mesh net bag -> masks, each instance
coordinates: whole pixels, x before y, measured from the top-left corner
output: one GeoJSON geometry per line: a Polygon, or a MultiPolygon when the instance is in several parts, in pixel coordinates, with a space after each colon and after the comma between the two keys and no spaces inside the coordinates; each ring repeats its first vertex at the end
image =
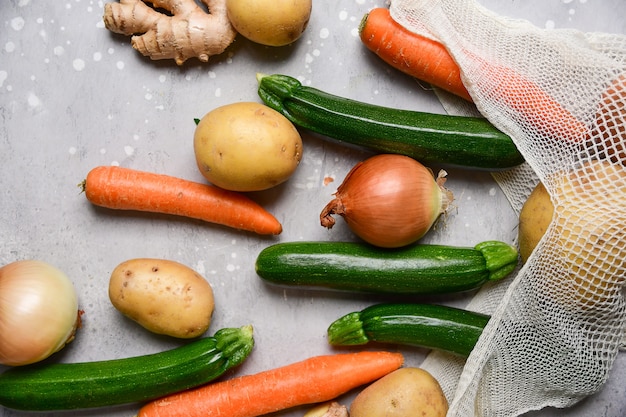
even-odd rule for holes
{"type": "Polygon", "coordinates": [[[408,29],[443,43],[461,68],[463,81],[471,95],[478,111],[501,130],[511,136],[526,160],[521,167],[494,175],[515,210],[519,211],[538,180],[545,185],[555,207],[552,222],[533,253],[520,270],[505,282],[483,288],[469,304],[467,308],[493,315],[472,353],[466,361],[440,352],[432,352],[422,365],[439,379],[450,402],[449,416],[514,416],[549,406],[567,407],[598,391],[606,381],[615,358],[624,344],[626,329],[625,289],[626,271],[626,72],[626,37],[622,35],[539,29],[526,21],[498,16],[471,0],[391,0],[391,16],[408,29]]]}

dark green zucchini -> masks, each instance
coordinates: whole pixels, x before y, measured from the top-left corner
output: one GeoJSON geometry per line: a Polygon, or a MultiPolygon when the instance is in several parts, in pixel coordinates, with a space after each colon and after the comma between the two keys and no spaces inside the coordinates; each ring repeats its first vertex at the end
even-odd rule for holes
{"type": "Polygon", "coordinates": [[[421,347],[449,352],[461,356],[468,356],[473,349],[490,317],[486,315],[465,310],[441,305],[429,304],[392,304],[376,304],[358,312],[350,313],[334,321],[327,330],[328,340],[331,345],[339,346],[348,345],[363,345],[371,342],[401,344],[421,347]]]}
{"type": "Polygon", "coordinates": [[[169,351],[135,357],[95,362],[38,364],[12,368],[0,375],[0,405],[18,410],[43,411],[81,409],[123,404],[148,400],[197,386],[215,379],[242,362],[249,356],[254,344],[251,325],[238,328],[227,328],[219,330],[213,337],[205,337],[169,351]]]}
{"type": "Polygon", "coordinates": [[[257,274],[263,279],[271,283],[290,286],[315,287],[352,291],[398,294],[431,294],[460,292],[477,289],[487,281],[501,279],[513,271],[518,263],[518,252],[513,246],[497,241],[485,241],[472,248],[421,244],[395,249],[385,249],[362,243],[350,242],[295,242],[279,243],[263,249],[257,257],[255,266],[257,274]]]}
{"type": "Polygon", "coordinates": [[[297,79],[284,75],[259,75],[257,77],[259,83],[258,94],[265,104],[281,113],[297,126],[337,140],[366,148],[379,153],[403,154],[425,163],[438,163],[447,165],[490,170],[508,169],[521,164],[524,160],[510,137],[496,128],[484,118],[436,114],[383,107],[335,96],[311,87],[303,86],[297,79]]]}

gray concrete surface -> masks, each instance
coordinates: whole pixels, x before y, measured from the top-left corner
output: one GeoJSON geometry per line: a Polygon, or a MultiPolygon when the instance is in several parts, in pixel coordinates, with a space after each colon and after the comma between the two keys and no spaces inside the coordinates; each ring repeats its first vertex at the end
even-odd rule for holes
{"type": "MultiPolygon", "coordinates": [[[[444,111],[435,96],[413,80],[392,70],[363,48],[357,36],[358,21],[369,8],[386,4],[383,0],[315,1],[310,25],[302,39],[292,46],[274,49],[256,45],[239,37],[229,50],[206,65],[193,60],[180,69],[172,62],[152,62],[132,50],[128,37],[110,34],[102,23],[103,1],[71,0],[48,2],[14,0],[0,4],[0,191],[1,264],[28,257],[47,261],[64,270],[74,280],[85,320],[74,342],[52,359],[63,362],[104,360],[160,351],[180,345],[180,341],[153,335],[120,315],[110,304],[106,290],[110,273],[121,261],[142,256],[172,259],[194,268],[213,285],[217,304],[210,333],[220,328],[253,324],[257,343],[253,354],[234,374],[247,374],[331,351],[325,339],[327,325],[343,314],[366,306],[381,298],[279,288],[263,284],[253,271],[257,252],[273,242],[299,240],[349,240],[354,238],[341,220],[331,232],[320,227],[317,216],[353,164],[370,154],[330,143],[303,132],[305,150],[301,166],[287,183],[267,192],[250,194],[283,222],[284,234],[272,239],[189,220],[100,209],[89,204],[77,186],[93,166],[114,164],[203,181],[195,165],[192,144],[194,120],[217,106],[237,101],[257,101],[255,73],[285,73],[336,94],[383,105],[435,112],[444,111]]],[[[471,245],[488,238],[512,242],[516,235],[516,217],[489,173],[449,170],[449,186],[457,197],[456,209],[423,242],[471,245]]],[[[498,12],[527,19],[542,27],[625,32],[623,1],[592,0],[483,1],[498,12]]],[[[621,354],[604,389],[578,406],[564,411],[544,410],[532,416],[568,415],[617,417],[626,415],[626,358],[621,354]]],[[[133,416],[138,407],[130,405],[109,409],[43,415],[133,416]]],[[[428,352],[418,349],[405,349],[408,365],[418,365],[428,352]]],[[[431,299],[462,307],[471,295],[431,299]]],[[[1,417],[29,415],[0,408],[1,417]]],[[[304,415],[305,408],[279,413],[285,416],[304,415]]]]}

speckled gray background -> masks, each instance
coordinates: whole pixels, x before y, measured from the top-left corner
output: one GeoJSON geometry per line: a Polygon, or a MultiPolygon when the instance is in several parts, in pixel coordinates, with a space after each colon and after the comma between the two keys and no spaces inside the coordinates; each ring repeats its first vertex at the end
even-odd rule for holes
{"type": "MultiPolygon", "coordinates": [[[[341,220],[331,232],[319,226],[318,215],[352,165],[370,154],[332,144],[303,132],[305,147],[302,163],[290,181],[270,191],[250,194],[283,222],[284,232],[278,238],[265,238],[195,221],[98,209],[88,204],[77,186],[93,166],[114,164],[203,181],[194,161],[192,142],[195,118],[220,105],[238,101],[257,101],[255,73],[284,73],[339,95],[388,106],[435,112],[444,111],[434,95],[414,80],[390,69],[362,46],[356,34],[359,21],[370,8],[385,5],[385,0],[315,0],[310,24],[304,36],[296,44],[278,49],[259,46],[239,37],[227,52],[205,64],[192,60],[179,69],[173,62],[153,62],[131,49],[128,37],[111,34],[102,26],[103,1],[75,0],[48,1],[12,0],[0,4],[0,191],[0,264],[28,257],[47,261],[64,270],[72,279],[79,294],[85,324],[74,342],[52,359],[65,362],[103,360],[160,351],[180,345],[180,341],[151,334],[120,315],[109,303],[107,292],[109,274],[118,263],[134,257],[159,257],[183,262],[205,276],[215,289],[216,309],[210,331],[252,323],[255,329],[256,349],[235,374],[252,373],[330,351],[325,338],[326,327],[339,316],[368,305],[382,298],[276,288],[264,284],[254,274],[254,261],[261,248],[278,241],[307,240],[348,240],[353,238],[341,220]],[[335,180],[325,186],[327,176],[335,180]]],[[[456,208],[423,241],[471,246],[485,239],[515,240],[517,219],[499,189],[487,173],[449,170],[448,186],[457,196],[456,208]]],[[[626,32],[626,4],[621,0],[482,0],[485,5],[502,14],[528,19],[540,27],[555,28],[573,27],[587,31],[626,32]]],[[[626,415],[626,358],[620,354],[605,389],[572,409],[535,412],[533,416],[597,416],[618,417],[626,415]]],[[[136,404],[109,409],[42,415],[134,416],[136,404]]],[[[419,365],[427,352],[420,349],[404,349],[408,365],[419,365]]],[[[462,306],[471,295],[429,299],[462,306]]],[[[0,408],[0,417],[28,415],[0,408]]],[[[295,417],[304,414],[306,407],[279,414],[295,417]]]]}

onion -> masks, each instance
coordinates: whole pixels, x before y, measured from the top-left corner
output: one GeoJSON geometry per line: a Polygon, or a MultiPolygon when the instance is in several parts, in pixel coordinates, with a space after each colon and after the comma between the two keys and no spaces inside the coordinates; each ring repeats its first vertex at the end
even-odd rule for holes
{"type": "Polygon", "coordinates": [[[7,264],[0,269],[0,364],[14,366],[31,364],[42,360],[61,349],[74,338],[75,332],[80,323],[80,313],[78,309],[77,297],[72,283],[63,272],[44,262],[32,260],[24,260],[7,264]]]}
{"type": "Polygon", "coordinates": [[[452,192],[443,187],[446,172],[441,170],[436,180],[430,170],[412,158],[402,155],[383,154],[377,155],[355,165],[338,188],[334,199],[326,205],[320,215],[321,225],[330,229],[336,223],[331,214],[341,215],[354,234],[372,245],[388,248],[402,247],[417,241],[429,231],[439,216],[446,211],[453,198],[452,192]]]}

